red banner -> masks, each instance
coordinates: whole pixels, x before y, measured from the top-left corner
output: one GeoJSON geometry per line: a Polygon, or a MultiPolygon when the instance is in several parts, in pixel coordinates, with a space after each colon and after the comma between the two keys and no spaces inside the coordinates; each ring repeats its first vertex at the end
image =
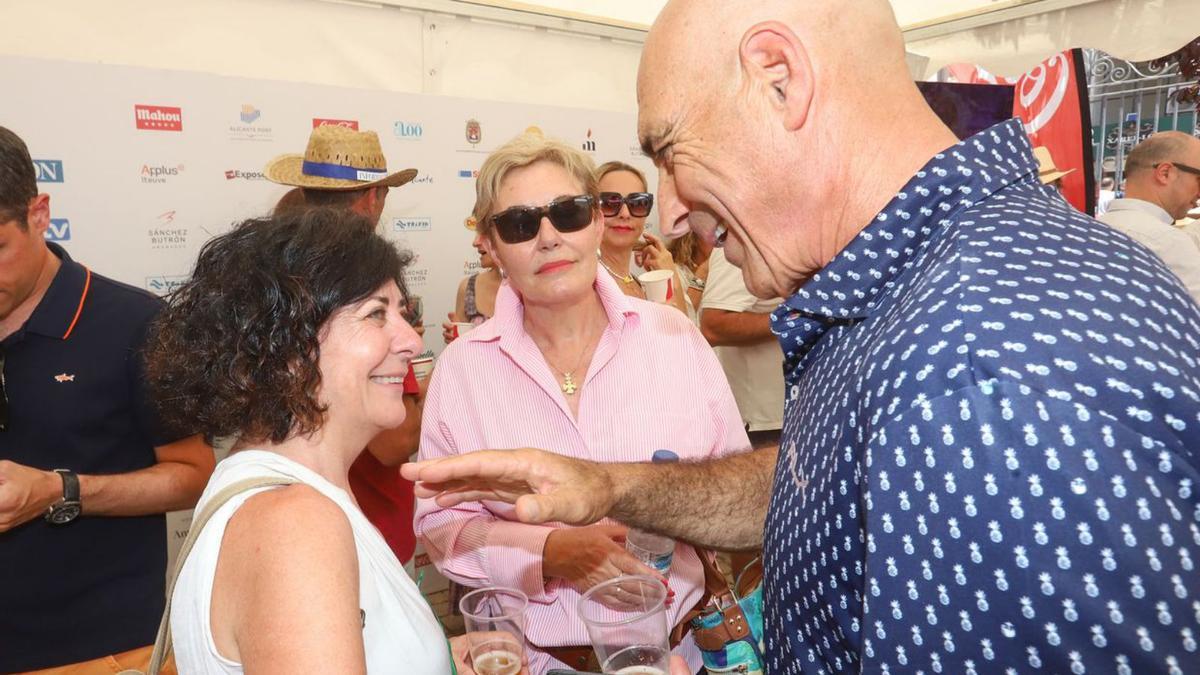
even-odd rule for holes
{"type": "Polygon", "coordinates": [[[1011,84],[1015,86],[1014,116],[1022,119],[1034,147],[1042,146],[1048,149],[1057,168],[1063,171],[1074,170],[1063,178],[1063,196],[1074,206],[1085,213],[1094,214],[1095,193],[1092,166],[1092,146],[1088,136],[1091,124],[1082,54],[1080,50],[1068,50],[1051,57],[1015,80],[995,76],[976,66],[957,64],[947,67],[943,72],[950,81],[984,84],[1011,84]]]}

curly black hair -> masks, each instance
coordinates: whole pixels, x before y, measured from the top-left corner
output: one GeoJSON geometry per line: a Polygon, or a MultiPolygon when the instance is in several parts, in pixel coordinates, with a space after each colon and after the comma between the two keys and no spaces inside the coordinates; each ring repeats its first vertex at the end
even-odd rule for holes
{"type": "Polygon", "coordinates": [[[213,437],[236,435],[251,441],[281,442],[291,437],[312,434],[324,424],[325,409],[316,398],[322,381],[318,366],[320,329],[336,310],[363,300],[390,280],[407,296],[402,272],[412,258],[374,232],[374,223],[343,208],[303,208],[242,222],[204,245],[189,279],[168,297],[167,306],[156,320],[146,349],[147,375],[163,424],[170,428],[213,437]]]}

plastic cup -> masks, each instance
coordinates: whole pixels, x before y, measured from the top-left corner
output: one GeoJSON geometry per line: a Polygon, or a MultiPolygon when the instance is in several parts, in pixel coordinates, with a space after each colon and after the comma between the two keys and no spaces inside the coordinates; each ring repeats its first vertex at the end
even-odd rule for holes
{"type": "Polygon", "coordinates": [[[434,360],[431,356],[422,358],[414,359],[411,363],[415,376],[421,380],[428,379],[433,371],[434,365],[434,360]]]}
{"type": "Polygon", "coordinates": [[[648,299],[657,303],[667,303],[674,297],[674,272],[670,270],[653,270],[644,273],[637,278],[645,291],[648,299]]]}
{"type": "Polygon", "coordinates": [[[473,591],[463,596],[458,605],[464,620],[472,666],[477,675],[517,675],[521,669],[524,653],[524,616],[528,601],[524,593],[518,590],[498,587],[488,587],[473,591]]]}
{"type": "Polygon", "coordinates": [[[475,324],[467,322],[456,322],[452,324],[453,326],[453,335],[455,339],[470,331],[475,327],[475,324]]]}
{"type": "Polygon", "coordinates": [[[662,582],[650,576],[635,575],[618,577],[593,587],[582,596],[578,604],[578,612],[586,627],[603,673],[614,675],[666,675],[669,667],[669,629],[665,610],[666,588],[662,582]]]}

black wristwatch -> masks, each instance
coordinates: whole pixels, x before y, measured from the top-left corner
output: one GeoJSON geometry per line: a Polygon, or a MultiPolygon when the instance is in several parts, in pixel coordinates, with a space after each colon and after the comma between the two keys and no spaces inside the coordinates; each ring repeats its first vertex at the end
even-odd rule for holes
{"type": "Polygon", "coordinates": [[[53,471],[61,476],[63,483],[63,498],[50,506],[45,516],[46,521],[55,525],[61,525],[71,522],[81,514],[80,483],[77,475],[72,471],[65,469],[56,469],[53,471]]]}

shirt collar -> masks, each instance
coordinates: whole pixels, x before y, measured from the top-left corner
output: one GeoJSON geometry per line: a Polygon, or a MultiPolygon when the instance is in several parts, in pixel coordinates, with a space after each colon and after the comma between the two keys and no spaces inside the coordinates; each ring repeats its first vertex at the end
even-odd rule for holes
{"type": "Polygon", "coordinates": [[[1167,225],[1174,225],[1175,221],[1167,211],[1160,206],[1151,202],[1145,200],[1134,198],[1126,197],[1112,200],[1108,206],[1106,212],[1134,211],[1146,214],[1167,225]]]}
{"type": "MultiPolygon", "coordinates": [[[[468,333],[462,338],[470,342],[486,342],[498,340],[504,343],[511,339],[524,334],[524,304],[520,295],[506,278],[498,290],[493,317],[468,333]]],[[[597,292],[608,318],[609,327],[618,334],[629,324],[633,328],[640,320],[640,311],[620,289],[612,278],[607,273],[597,273],[593,287],[597,292]]]]}
{"type": "Polygon", "coordinates": [[[61,260],[61,264],[44,296],[26,322],[24,331],[62,340],[69,338],[83,309],[90,287],[91,273],[88,268],[72,260],[67,252],[60,245],[47,241],[48,248],[61,260]]]}
{"type": "Polygon", "coordinates": [[[1022,181],[1037,182],[1038,168],[1021,121],[1014,119],[996,125],[956,144],[937,154],[925,164],[857,236],[776,311],[779,318],[795,312],[837,320],[863,318],[869,314],[883,291],[889,288],[929,242],[935,232],[953,222],[957,214],[1011,184],[1022,181]]]}

